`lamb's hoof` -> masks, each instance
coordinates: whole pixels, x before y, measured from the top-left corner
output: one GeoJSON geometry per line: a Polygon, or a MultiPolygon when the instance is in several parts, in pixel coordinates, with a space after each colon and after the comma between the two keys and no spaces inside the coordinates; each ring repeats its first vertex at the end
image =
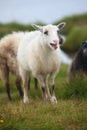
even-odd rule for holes
{"type": "Polygon", "coordinates": [[[29,104],[29,99],[28,98],[24,98],[23,101],[25,104],[29,104]]]}
{"type": "Polygon", "coordinates": [[[57,100],[55,96],[52,96],[51,99],[51,103],[57,103],[57,100]]]}

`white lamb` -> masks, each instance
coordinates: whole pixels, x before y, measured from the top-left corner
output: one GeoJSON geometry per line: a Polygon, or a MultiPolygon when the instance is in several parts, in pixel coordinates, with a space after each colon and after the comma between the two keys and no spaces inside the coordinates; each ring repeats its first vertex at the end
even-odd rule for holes
{"type": "Polygon", "coordinates": [[[60,51],[60,47],[59,43],[60,41],[60,37],[59,32],[64,28],[65,24],[64,22],[56,26],[54,25],[40,26],[33,24],[32,26],[39,31],[33,31],[26,34],[22,40],[20,45],[18,49],[18,54],[17,56],[19,64],[20,73],[23,81],[24,91],[24,100],[23,98],[24,103],[29,103],[28,94],[28,80],[31,72],[37,79],[38,79],[41,85],[42,90],[43,94],[43,98],[45,101],[49,101],[57,103],[57,101],[54,90],[55,86],[54,83],[54,79],[59,70],[61,61],[60,51]],[[50,94],[47,81],[48,75],[50,76],[51,94],[50,94]]]}

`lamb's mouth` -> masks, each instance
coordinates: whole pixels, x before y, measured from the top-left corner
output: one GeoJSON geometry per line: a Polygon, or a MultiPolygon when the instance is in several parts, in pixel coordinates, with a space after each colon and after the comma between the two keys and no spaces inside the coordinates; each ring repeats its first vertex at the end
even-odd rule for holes
{"type": "Polygon", "coordinates": [[[58,44],[50,43],[51,46],[55,49],[59,48],[58,47],[58,44]]]}

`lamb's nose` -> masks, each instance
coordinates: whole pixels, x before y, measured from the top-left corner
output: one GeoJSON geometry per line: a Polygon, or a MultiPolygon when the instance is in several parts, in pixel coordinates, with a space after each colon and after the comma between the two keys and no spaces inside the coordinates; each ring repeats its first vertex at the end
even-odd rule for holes
{"type": "Polygon", "coordinates": [[[56,44],[58,44],[58,40],[54,40],[52,41],[56,44]]]}

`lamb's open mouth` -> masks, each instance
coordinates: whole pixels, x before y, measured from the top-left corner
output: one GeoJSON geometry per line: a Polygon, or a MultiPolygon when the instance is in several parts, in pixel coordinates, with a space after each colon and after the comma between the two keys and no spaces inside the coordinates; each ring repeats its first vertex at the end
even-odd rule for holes
{"type": "Polygon", "coordinates": [[[58,47],[58,44],[50,43],[51,46],[55,49],[59,48],[58,47]]]}

